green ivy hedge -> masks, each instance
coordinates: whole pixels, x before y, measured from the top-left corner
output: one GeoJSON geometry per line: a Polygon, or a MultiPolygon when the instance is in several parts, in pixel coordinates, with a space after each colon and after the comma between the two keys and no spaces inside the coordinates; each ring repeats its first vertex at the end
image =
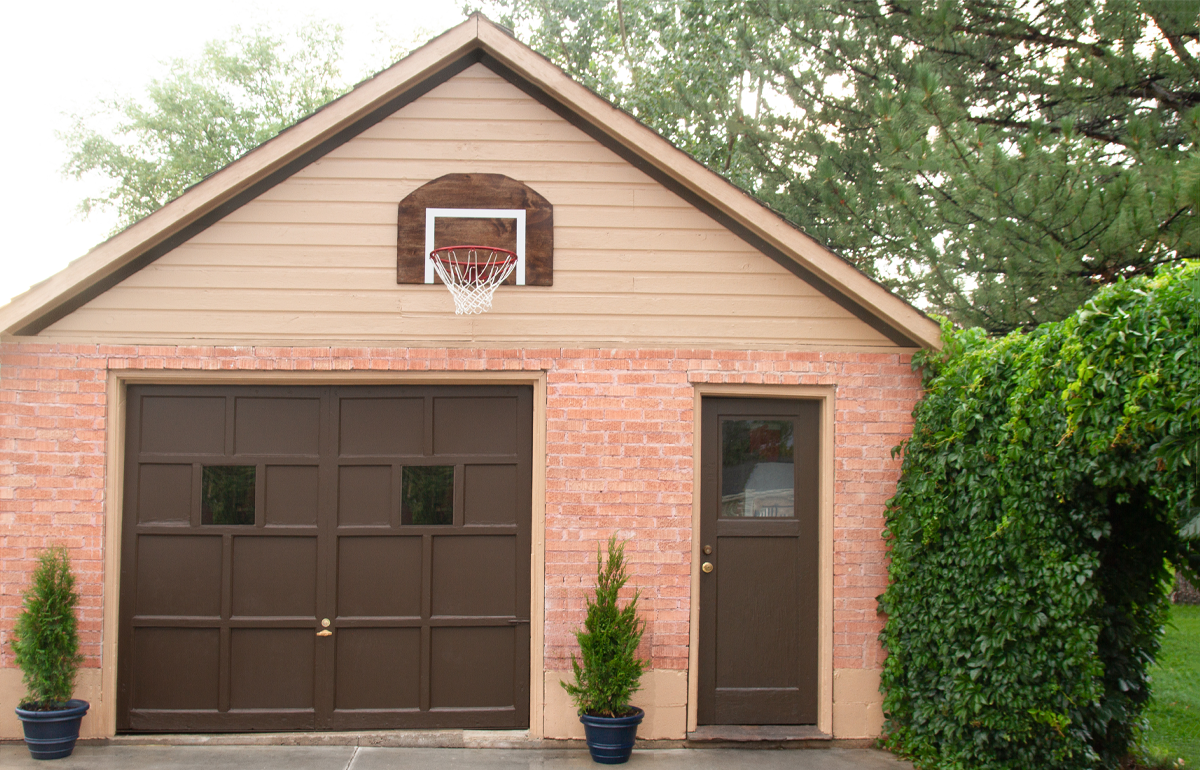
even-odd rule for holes
{"type": "Polygon", "coordinates": [[[890,586],[880,599],[888,620],[881,637],[888,650],[883,675],[886,744],[927,768],[1114,768],[1131,747],[1149,691],[1147,669],[1158,648],[1169,583],[1169,563],[1195,571],[1200,565],[1200,544],[1179,534],[1197,526],[1200,425],[1200,265],[1194,263],[1104,289],[1068,320],[992,340],[981,331],[944,329],[944,350],[919,357],[928,393],[916,410],[914,434],[904,448],[903,476],[889,512],[887,535],[891,544],[890,586]]]}

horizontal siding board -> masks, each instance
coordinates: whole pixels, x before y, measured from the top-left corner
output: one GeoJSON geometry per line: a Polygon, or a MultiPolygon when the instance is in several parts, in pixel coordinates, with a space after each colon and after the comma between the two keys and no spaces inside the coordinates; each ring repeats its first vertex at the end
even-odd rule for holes
{"type": "Polygon", "coordinates": [[[314,223],[363,225],[368,224],[395,223],[397,204],[384,201],[377,202],[307,201],[284,201],[258,200],[227,215],[222,222],[226,224],[299,224],[314,223]]]}
{"type": "MultiPolygon", "coordinates": [[[[518,119],[507,116],[502,124],[498,125],[495,117],[484,114],[474,119],[459,120],[455,123],[454,138],[465,141],[486,141],[499,138],[515,141],[521,140],[571,142],[584,145],[593,141],[588,136],[570,124],[550,118],[518,119]],[[498,135],[498,131],[503,131],[503,136],[498,135]]],[[[445,121],[434,118],[392,118],[382,121],[358,138],[354,144],[361,144],[362,150],[345,145],[338,152],[369,152],[379,145],[404,140],[433,140],[444,139],[446,135],[445,121]]]]}
{"type": "MultiPolygon", "coordinates": [[[[251,269],[262,268],[274,270],[331,267],[375,267],[390,270],[394,278],[396,258],[394,243],[387,246],[342,246],[338,247],[277,245],[273,244],[233,245],[191,242],[180,247],[170,254],[170,265],[162,265],[162,260],[146,269],[172,270],[176,267],[239,266],[251,269]]],[[[126,280],[126,284],[131,285],[138,280],[140,273],[126,280]]]]}
{"type": "MultiPolygon", "coordinates": [[[[223,224],[296,225],[326,224],[331,225],[375,225],[396,226],[397,204],[385,202],[374,203],[315,201],[298,202],[284,201],[256,201],[224,217],[223,224]]],[[[654,208],[635,206],[630,202],[620,204],[598,205],[592,200],[575,204],[555,204],[555,222],[557,228],[588,227],[596,222],[616,218],[625,227],[647,228],[660,227],[664,221],[673,223],[672,229],[688,232],[706,231],[716,233],[727,233],[716,222],[702,215],[695,216],[693,227],[683,228],[680,223],[688,222],[689,209],[684,207],[666,207],[654,208]]]]}
{"type": "Polygon", "coordinates": [[[226,222],[210,228],[194,237],[191,241],[201,244],[223,244],[233,246],[259,244],[274,244],[298,246],[380,246],[390,244],[394,246],[396,238],[396,225],[381,224],[361,225],[347,224],[343,225],[320,223],[287,223],[271,224],[226,222]]]}
{"type": "MultiPolygon", "coordinates": [[[[175,311],[180,308],[207,313],[237,312],[249,308],[259,311],[332,313],[334,307],[353,314],[403,313],[411,309],[433,312],[453,307],[448,290],[438,285],[394,285],[391,290],[338,290],[241,288],[217,290],[197,290],[193,288],[161,288],[121,297],[100,296],[90,305],[99,310],[175,311]]],[[[685,309],[674,297],[655,294],[578,293],[515,287],[500,287],[493,301],[492,316],[499,316],[509,313],[531,313],[552,317],[662,316],[697,315],[704,317],[760,317],[827,320],[834,305],[824,298],[781,296],[692,295],[685,309]]]]}
{"type": "MultiPolygon", "coordinates": [[[[602,249],[561,249],[556,249],[556,285],[558,274],[573,272],[651,274],[677,275],[680,280],[706,281],[720,281],[733,277],[764,275],[794,280],[793,276],[781,267],[750,252],[653,251],[619,252],[602,249]]],[[[346,266],[395,270],[395,246],[340,246],[257,244],[247,244],[189,243],[172,253],[170,266],[158,263],[146,269],[171,270],[177,267],[234,266],[280,270],[346,266]]],[[[811,287],[797,281],[796,294],[801,295],[816,293],[811,287]]],[[[120,289],[138,285],[140,273],[127,280],[120,289]]],[[[722,283],[715,283],[721,292],[737,290],[722,283]]]]}
{"type": "Polygon", "coordinates": [[[445,136],[444,132],[440,137],[402,139],[364,143],[354,142],[344,145],[321,161],[326,164],[385,162],[396,159],[437,157],[474,158],[486,156],[488,160],[542,161],[564,163],[606,164],[623,165],[623,161],[610,151],[594,142],[566,142],[544,139],[535,140],[516,134],[492,137],[484,141],[445,136]]]}
{"type": "Polygon", "coordinates": [[[483,149],[477,148],[470,157],[456,154],[443,158],[435,156],[429,157],[380,160],[341,159],[317,162],[296,173],[307,179],[337,179],[390,180],[400,175],[428,181],[448,173],[502,173],[533,186],[548,179],[583,178],[593,182],[640,182],[645,178],[640,171],[622,162],[604,163],[574,163],[569,161],[551,162],[533,157],[526,159],[497,160],[487,157],[483,149]]]}
{"type": "MultiPolygon", "coordinates": [[[[718,252],[732,254],[742,251],[748,258],[763,259],[762,255],[744,252],[745,244],[733,234],[723,230],[707,230],[628,227],[615,225],[606,227],[555,227],[555,250],[579,248],[607,249],[622,253],[650,251],[679,252],[718,252]]],[[[390,223],[358,224],[302,223],[278,223],[274,224],[227,222],[218,227],[213,227],[191,239],[196,244],[224,244],[232,246],[263,244],[302,246],[394,246],[397,238],[396,224],[390,223]]]]}
{"type": "Polygon", "coordinates": [[[490,99],[486,106],[480,104],[480,100],[486,99],[486,89],[482,89],[479,98],[453,98],[423,97],[403,108],[403,114],[405,118],[433,119],[455,124],[467,121],[486,121],[494,124],[510,118],[522,121],[559,119],[549,110],[531,99],[490,99]]]}
{"type": "MultiPolygon", "coordinates": [[[[147,290],[221,289],[235,291],[245,289],[273,289],[295,291],[390,291],[396,288],[393,265],[387,264],[376,266],[320,266],[298,267],[284,264],[271,267],[256,265],[206,265],[180,266],[169,269],[146,268],[128,281],[129,287],[147,290]]],[[[632,293],[668,296],[675,291],[697,296],[778,296],[825,300],[829,311],[822,315],[837,317],[836,305],[814,289],[798,292],[793,288],[794,278],[788,275],[738,274],[729,273],[721,276],[669,273],[606,272],[594,270],[559,270],[555,277],[554,292],[603,294],[632,293]],[[723,287],[720,294],[715,293],[715,284],[723,287]]]]}
{"type": "MultiPolygon", "coordinates": [[[[457,341],[465,343],[496,342],[563,344],[618,341],[658,347],[681,345],[690,340],[705,345],[743,349],[761,346],[813,345],[881,347],[892,345],[881,335],[830,334],[835,331],[824,321],[754,317],[724,319],[719,323],[694,324],[692,316],[581,317],[549,324],[544,316],[509,316],[492,314],[484,321],[456,315],[446,311],[398,316],[342,313],[281,314],[268,311],[241,311],[224,316],[208,330],[212,336],[197,336],[194,312],[166,311],[156,314],[161,336],[172,339],[189,338],[241,340],[258,340],[275,337],[298,340],[373,340],[409,345],[415,340],[457,341]]],[[[145,338],[136,311],[99,311],[85,308],[75,312],[83,328],[68,324],[55,329],[55,337],[73,338],[72,330],[89,336],[99,332],[116,341],[145,338]]]]}
{"type": "MultiPolygon", "coordinates": [[[[312,267],[300,268],[233,265],[216,266],[202,265],[163,270],[145,269],[130,280],[130,286],[148,290],[217,289],[229,290],[250,289],[263,289],[325,291],[388,291],[396,288],[394,264],[381,267],[312,267]]],[[[556,277],[555,290],[564,292],[627,293],[638,291],[635,282],[638,277],[631,274],[582,272],[560,272],[556,277]]],[[[760,292],[740,291],[745,294],[755,294],[760,292]]]]}
{"type": "Polygon", "coordinates": [[[477,64],[344,144],[47,329],[47,333],[66,338],[129,340],[180,339],[378,341],[409,345],[428,343],[699,345],[742,348],[822,345],[892,347],[885,337],[637,169],[490,71],[477,64]],[[456,172],[499,173],[524,181],[555,205],[555,271],[553,287],[500,287],[490,314],[458,317],[446,287],[395,284],[397,202],[430,179],[456,172]]]}
{"type": "MultiPolygon", "coordinates": [[[[659,294],[680,293],[694,295],[731,296],[745,295],[758,296],[762,295],[789,296],[807,299],[819,298],[830,303],[830,307],[837,307],[834,303],[809,285],[798,291],[794,286],[795,278],[791,275],[738,274],[728,273],[722,276],[670,273],[647,273],[633,275],[633,291],[645,294],[659,294]],[[714,291],[719,285],[722,294],[715,295],[714,291]]],[[[831,310],[827,315],[837,317],[842,314],[831,310]]]]}
{"type": "MultiPolygon", "coordinates": [[[[429,179],[357,180],[316,180],[294,178],[285,185],[280,185],[266,192],[246,208],[265,202],[387,203],[393,206],[429,179]]],[[[681,208],[686,206],[679,197],[657,185],[617,184],[599,184],[589,179],[584,185],[551,180],[540,182],[535,189],[542,195],[554,200],[556,208],[562,205],[624,206],[681,208]]]]}

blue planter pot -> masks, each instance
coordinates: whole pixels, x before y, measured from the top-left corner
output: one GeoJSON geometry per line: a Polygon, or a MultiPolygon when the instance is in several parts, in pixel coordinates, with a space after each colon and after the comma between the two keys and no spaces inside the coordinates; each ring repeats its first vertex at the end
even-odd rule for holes
{"type": "Polygon", "coordinates": [[[635,742],[637,729],[644,716],[644,710],[633,706],[633,713],[623,717],[606,717],[581,714],[580,721],[584,725],[587,745],[594,762],[605,764],[621,764],[627,762],[630,756],[635,742]]]}
{"type": "Polygon", "coordinates": [[[16,713],[23,725],[26,744],[34,759],[56,759],[70,756],[78,737],[82,718],[89,708],[89,702],[73,699],[68,701],[65,709],[49,711],[34,711],[17,708],[16,713]]]}

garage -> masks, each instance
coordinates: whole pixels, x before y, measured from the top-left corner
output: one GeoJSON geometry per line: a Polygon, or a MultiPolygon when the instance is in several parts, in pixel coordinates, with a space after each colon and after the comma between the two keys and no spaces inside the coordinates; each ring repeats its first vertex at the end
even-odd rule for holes
{"type": "Polygon", "coordinates": [[[130,732],[387,729],[392,728],[526,728],[529,724],[532,390],[523,386],[146,386],[128,387],[120,580],[117,729],[130,732]]]}
{"type": "MultiPolygon", "coordinates": [[[[80,735],[103,740],[120,733],[502,729],[522,734],[485,740],[582,739],[577,710],[565,690],[595,577],[596,546],[614,535],[627,544],[631,583],[647,628],[638,653],[649,663],[632,704],[646,710],[638,738],[680,741],[710,735],[872,740],[883,731],[879,594],[887,585],[886,509],[902,469],[891,449],[911,435],[913,406],[924,391],[912,356],[942,347],[938,324],[478,14],[193,187],[0,310],[0,584],[9,586],[0,637],[7,639],[40,549],[65,544],[78,577],[81,666],[75,696],[92,703],[80,735]],[[501,275],[486,312],[462,312],[438,266],[461,284],[501,275]]],[[[0,739],[20,738],[21,675],[9,655],[0,662],[0,739]]]]}

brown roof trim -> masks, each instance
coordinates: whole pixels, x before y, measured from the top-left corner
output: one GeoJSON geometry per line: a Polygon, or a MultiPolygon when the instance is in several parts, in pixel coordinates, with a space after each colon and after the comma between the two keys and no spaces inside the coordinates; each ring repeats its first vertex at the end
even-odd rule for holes
{"type": "Polygon", "coordinates": [[[0,309],[0,328],[13,335],[34,335],[302,168],[474,63],[481,62],[502,76],[822,292],[901,346],[941,348],[940,329],[934,321],[878,284],[749,195],[712,172],[629,115],[568,77],[561,69],[477,13],[381,73],[203,181],[163,207],[102,244],[0,309]]]}

